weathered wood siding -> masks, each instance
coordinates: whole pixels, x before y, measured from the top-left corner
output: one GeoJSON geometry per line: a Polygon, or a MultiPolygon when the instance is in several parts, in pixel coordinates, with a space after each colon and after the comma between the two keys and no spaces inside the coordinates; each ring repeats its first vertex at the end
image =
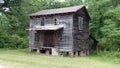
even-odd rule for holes
{"type": "Polygon", "coordinates": [[[62,36],[60,44],[60,51],[72,51],[73,49],[73,37],[72,33],[73,29],[73,15],[63,15],[65,16],[60,16],[60,24],[64,24],[64,28],[62,34],[62,36]]]}
{"type": "MultiPolygon", "coordinates": [[[[55,33],[56,39],[55,37],[56,41],[54,42],[56,46],[57,46],[60,51],[72,51],[73,49],[73,37],[72,33],[73,27],[73,15],[58,15],[56,16],[48,16],[43,18],[45,19],[44,22],[45,22],[44,25],[44,26],[49,25],[55,25],[55,18],[57,18],[60,26],[61,24],[64,25],[64,30],[63,28],[62,32],[60,31],[56,31],[55,33]]],[[[37,31],[30,31],[30,40],[29,42],[30,46],[29,44],[30,48],[36,48],[35,39],[35,32],[37,31]]],[[[30,24],[30,28],[34,28],[37,24],[37,26],[40,25],[41,25],[41,18],[31,18],[30,24]]],[[[43,37],[43,32],[41,35],[39,32],[40,37],[42,35],[43,37]]],[[[44,44],[43,42],[42,45],[44,44]]]]}
{"type": "Polygon", "coordinates": [[[88,50],[89,48],[89,33],[90,35],[89,30],[89,21],[85,13],[84,8],[82,9],[76,13],[73,17],[74,17],[73,20],[74,21],[73,24],[73,32],[74,44],[74,48],[73,46],[74,51],[88,50]],[[79,30],[79,26],[78,23],[79,25],[78,21],[78,17],[82,17],[83,19],[83,29],[81,30],[79,30]]]}
{"type": "MultiPolygon", "coordinates": [[[[35,33],[39,33],[40,34],[39,32],[35,31],[31,30],[33,31],[29,31],[30,38],[29,41],[29,48],[32,49],[37,49],[38,47],[37,43],[39,43],[35,41],[35,33]]],[[[34,18],[30,20],[30,28],[34,28],[37,24],[37,26],[42,24],[39,23],[41,23],[41,19],[39,18],[34,18]]],[[[40,38],[42,36],[43,36],[41,32],[40,38]]],[[[41,40],[40,39],[40,41],[41,41],[41,40]]],[[[42,44],[42,43],[41,42],[41,44],[42,44]]]]}
{"type": "MultiPolygon", "coordinates": [[[[35,32],[37,31],[29,31],[29,36],[30,34],[29,41],[29,47],[30,49],[34,49],[36,47],[34,46],[35,40],[35,32]]],[[[33,22],[35,21],[31,19],[30,22],[30,28],[33,28],[34,24],[33,22]]]]}

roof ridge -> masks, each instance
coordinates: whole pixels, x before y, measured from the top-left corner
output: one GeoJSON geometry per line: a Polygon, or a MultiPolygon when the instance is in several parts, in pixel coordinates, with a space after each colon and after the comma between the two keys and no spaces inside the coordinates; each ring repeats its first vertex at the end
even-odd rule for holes
{"type": "MultiPolygon", "coordinates": [[[[70,6],[62,7],[58,8],[46,9],[45,10],[49,10],[60,9],[66,8],[77,7],[81,7],[81,6],[84,7],[84,5],[80,5],[78,6],[79,5],[75,6],[70,6]]],[[[44,10],[40,10],[43,11],[44,11],[44,10]]],[[[38,10],[38,12],[39,12],[39,11],[38,10]]]]}
{"type": "Polygon", "coordinates": [[[60,8],[48,9],[39,11],[30,15],[31,16],[46,15],[57,14],[58,14],[70,12],[75,12],[79,10],[83,7],[84,7],[84,5],[80,5],[78,6],[72,6],[60,8]]]}

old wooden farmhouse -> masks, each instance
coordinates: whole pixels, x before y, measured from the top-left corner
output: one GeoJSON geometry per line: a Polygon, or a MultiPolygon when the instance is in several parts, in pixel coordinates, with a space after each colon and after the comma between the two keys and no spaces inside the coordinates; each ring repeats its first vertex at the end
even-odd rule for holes
{"type": "Polygon", "coordinates": [[[54,55],[60,55],[64,52],[71,56],[76,55],[88,55],[89,53],[89,33],[90,35],[89,27],[89,23],[90,17],[85,6],[81,5],[82,6],[77,6],[69,7],[54,9],[44,10],[34,13],[30,15],[30,28],[28,29],[29,31],[30,36],[29,41],[29,47],[30,51],[36,50],[39,53],[44,53],[54,55]]]}

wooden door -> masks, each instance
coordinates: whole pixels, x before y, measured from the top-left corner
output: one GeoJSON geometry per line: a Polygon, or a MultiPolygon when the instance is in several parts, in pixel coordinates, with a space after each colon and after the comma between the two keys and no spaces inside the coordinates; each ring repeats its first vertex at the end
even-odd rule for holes
{"type": "Polygon", "coordinates": [[[47,47],[54,47],[54,32],[48,31],[44,33],[44,46],[47,47]]]}

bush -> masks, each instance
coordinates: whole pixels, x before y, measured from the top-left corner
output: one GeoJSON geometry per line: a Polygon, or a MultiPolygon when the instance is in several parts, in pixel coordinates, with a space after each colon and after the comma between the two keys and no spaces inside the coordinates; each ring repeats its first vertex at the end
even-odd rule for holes
{"type": "Polygon", "coordinates": [[[0,37],[0,48],[24,48],[28,47],[28,41],[26,37],[21,38],[21,37],[16,34],[10,36],[6,34],[1,34],[0,37]]]}
{"type": "Polygon", "coordinates": [[[63,51],[62,54],[64,56],[68,56],[67,51],[63,51]]]}
{"type": "Polygon", "coordinates": [[[103,50],[105,51],[100,50],[96,50],[98,51],[93,51],[90,55],[97,57],[101,57],[102,60],[106,60],[111,61],[115,63],[120,63],[120,52],[118,51],[107,51],[103,50]]]}
{"type": "Polygon", "coordinates": [[[93,55],[104,57],[115,58],[120,58],[120,52],[118,51],[107,51],[103,50],[105,51],[97,50],[99,51],[94,51],[90,54],[93,55]]]}
{"type": "Polygon", "coordinates": [[[116,41],[120,39],[115,38],[107,37],[109,38],[105,37],[107,38],[103,38],[98,41],[100,41],[99,44],[99,48],[100,50],[111,51],[120,51],[119,41],[116,41]]]}

